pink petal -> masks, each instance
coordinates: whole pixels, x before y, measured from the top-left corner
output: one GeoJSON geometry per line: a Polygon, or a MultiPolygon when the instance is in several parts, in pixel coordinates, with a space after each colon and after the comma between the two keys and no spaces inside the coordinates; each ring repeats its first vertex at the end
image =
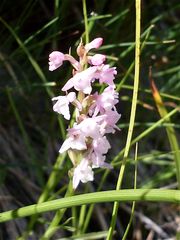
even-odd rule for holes
{"type": "Polygon", "coordinates": [[[110,68],[109,65],[105,65],[100,69],[99,70],[99,82],[101,83],[105,83],[109,85],[114,85],[114,82],[113,81],[115,77],[114,75],[118,74],[117,73],[116,68],[114,67],[110,68]]]}
{"type": "Polygon", "coordinates": [[[90,167],[87,159],[85,158],[83,159],[82,159],[79,165],[74,169],[73,184],[73,188],[76,189],[80,181],[83,183],[85,183],[89,181],[93,181],[94,179],[94,174],[91,167],[90,167]]]}
{"type": "Polygon", "coordinates": [[[62,89],[62,91],[66,91],[73,87],[78,91],[81,91],[85,93],[86,94],[90,94],[92,90],[91,83],[93,81],[95,72],[96,72],[97,67],[93,66],[94,67],[89,67],[89,68],[81,72],[76,73],[72,78],[68,80],[68,81],[64,86],[62,89]]]}
{"type": "Polygon", "coordinates": [[[74,86],[73,82],[73,78],[72,78],[70,79],[69,79],[62,89],[62,91],[66,91],[70,89],[74,86]]]}
{"type": "Polygon", "coordinates": [[[85,45],[85,48],[87,52],[92,49],[95,48],[97,49],[98,48],[102,45],[103,41],[103,38],[97,38],[95,39],[89,43],[85,45]]]}
{"type": "Polygon", "coordinates": [[[58,101],[54,104],[53,109],[55,112],[59,112],[58,113],[63,115],[65,119],[69,120],[70,118],[69,106],[69,102],[67,98],[67,96],[60,96],[52,98],[53,101],[57,101],[56,100],[58,101]]]}
{"type": "Polygon", "coordinates": [[[67,98],[69,102],[73,102],[76,98],[76,96],[75,92],[70,92],[67,96],[67,98]]]}
{"type": "Polygon", "coordinates": [[[96,122],[95,119],[91,118],[88,118],[84,119],[81,123],[77,125],[78,129],[83,132],[86,137],[97,138],[99,138],[100,137],[99,126],[96,122]]]}
{"type": "Polygon", "coordinates": [[[106,57],[105,55],[99,54],[95,54],[94,56],[90,57],[89,58],[89,63],[96,66],[100,65],[105,61],[106,57]]]}
{"type": "Polygon", "coordinates": [[[53,51],[49,56],[49,70],[52,71],[56,70],[58,68],[62,65],[64,60],[65,60],[64,55],[64,54],[58,51],[53,51]]]}

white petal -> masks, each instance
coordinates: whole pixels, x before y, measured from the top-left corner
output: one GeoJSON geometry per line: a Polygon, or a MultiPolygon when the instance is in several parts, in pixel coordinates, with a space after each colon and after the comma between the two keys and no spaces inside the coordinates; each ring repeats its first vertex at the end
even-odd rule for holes
{"type": "Polygon", "coordinates": [[[70,148],[71,139],[69,138],[67,138],[62,145],[59,151],[61,153],[65,152],[66,151],[70,148]]]}
{"type": "Polygon", "coordinates": [[[84,135],[80,135],[77,137],[72,141],[71,142],[71,147],[70,148],[78,150],[83,150],[87,149],[87,147],[85,141],[85,136],[84,135]]]}
{"type": "Polygon", "coordinates": [[[73,79],[72,77],[71,79],[69,79],[62,89],[62,91],[66,91],[70,89],[74,86],[73,79]]]}
{"type": "Polygon", "coordinates": [[[73,180],[73,189],[75,190],[79,184],[80,181],[79,176],[77,173],[74,173],[73,180]]]}

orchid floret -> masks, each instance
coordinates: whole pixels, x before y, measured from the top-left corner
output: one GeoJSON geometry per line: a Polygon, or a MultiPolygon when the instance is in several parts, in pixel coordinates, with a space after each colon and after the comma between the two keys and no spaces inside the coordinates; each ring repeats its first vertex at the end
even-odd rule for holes
{"type": "Polygon", "coordinates": [[[53,51],[49,56],[49,70],[52,71],[56,70],[58,68],[62,65],[64,60],[65,60],[65,58],[64,54],[58,51],[53,51]]]}

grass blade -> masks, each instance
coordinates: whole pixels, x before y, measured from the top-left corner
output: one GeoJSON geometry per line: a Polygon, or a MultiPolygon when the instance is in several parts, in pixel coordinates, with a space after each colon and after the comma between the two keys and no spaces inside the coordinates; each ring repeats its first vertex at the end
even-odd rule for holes
{"type": "MultiPolygon", "coordinates": [[[[176,167],[176,173],[178,184],[179,190],[180,188],[180,151],[174,128],[171,126],[166,126],[166,130],[171,148],[174,154],[175,163],[176,167]]],[[[168,113],[161,97],[153,79],[152,78],[151,68],[150,70],[150,77],[152,92],[157,108],[161,118],[165,117],[168,113]]],[[[171,123],[171,121],[170,117],[166,119],[166,123],[171,123]]]]}

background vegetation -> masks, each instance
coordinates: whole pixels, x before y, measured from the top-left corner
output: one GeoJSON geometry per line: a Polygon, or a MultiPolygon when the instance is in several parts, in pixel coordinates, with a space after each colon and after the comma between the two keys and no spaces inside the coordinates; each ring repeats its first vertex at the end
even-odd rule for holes
{"type": "MultiPolygon", "coordinates": [[[[36,203],[47,181],[57,157],[59,148],[65,136],[65,130],[68,124],[52,111],[52,96],[60,94],[61,87],[68,79],[71,73],[71,68],[67,63],[59,70],[55,72],[48,72],[48,54],[54,50],[68,52],[70,46],[73,53],[82,36],[84,40],[84,21],[81,1],[58,0],[50,1],[33,0],[27,1],[21,0],[15,1],[5,0],[0,3],[0,36],[1,40],[0,51],[0,154],[0,209],[4,211],[36,203]]],[[[151,91],[149,75],[149,67],[152,66],[152,75],[167,112],[173,111],[180,104],[180,72],[178,48],[179,48],[180,28],[179,18],[180,4],[176,1],[149,1],[143,0],[142,5],[142,41],[144,45],[141,56],[140,84],[136,119],[133,139],[138,138],[137,188],[177,188],[176,171],[178,158],[175,154],[175,144],[166,132],[171,131],[176,138],[176,143],[180,138],[180,127],[178,110],[171,118],[155,127],[155,123],[167,114],[158,110],[151,91]]],[[[110,137],[112,148],[107,157],[109,163],[124,148],[126,141],[132,96],[134,73],[135,10],[135,2],[130,0],[126,1],[121,0],[111,1],[103,0],[95,1],[87,1],[90,41],[96,37],[104,37],[104,44],[99,51],[106,54],[110,65],[117,66],[118,74],[116,80],[120,97],[119,111],[122,115],[119,125],[122,131],[110,137]]],[[[134,219],[127,239],[173,239],[180,228],[180,219],[177,205],[158,203],[138,203],[135,208],[134,219]]],[[[111,218],[112,204],[105,203],[96,206],[86,230],[87,233],[96,232],[93,239],[102,239],[106,234],[111,218]]],[[[80,208],[66,211],[60,224],[52,239],[61,239],[83,233],[81,226],[77,227],[71,216],[78,216],[80,208]]],[[[63,198],[69,182],[68,171],[71,167],[70,159],[66,158],[62,163],[54,182],[55,190],[48,192],[47,199],[63,198]]],[[[0,233],[0,239],[15,239],[25,231],[29,219],[24,218],[1,224],[0,233]]],[[[115,239],[122,237],[130,218],[131,208],[130,204],[121,204],[118,214],[115,239]]],[[[127,164],[122,188],[133,188],[134,182],[134,156],[135,148],[133,145],[127,164]]],[[[34,227],[30,239],[39,239],[55,214],[47,213],[39,217],[34,227]]],[[[114,163],[114,169],[110,171],[101,189],[106,190],[115,189],[119,171],[122,155],[114,163]]],[[[96,192],[104,172],[97,170],[93,184],[80,185],[76,193],[91,192],[96,192]]],[[[92,239],[88,236],[80,239],[92,239]]]]}

